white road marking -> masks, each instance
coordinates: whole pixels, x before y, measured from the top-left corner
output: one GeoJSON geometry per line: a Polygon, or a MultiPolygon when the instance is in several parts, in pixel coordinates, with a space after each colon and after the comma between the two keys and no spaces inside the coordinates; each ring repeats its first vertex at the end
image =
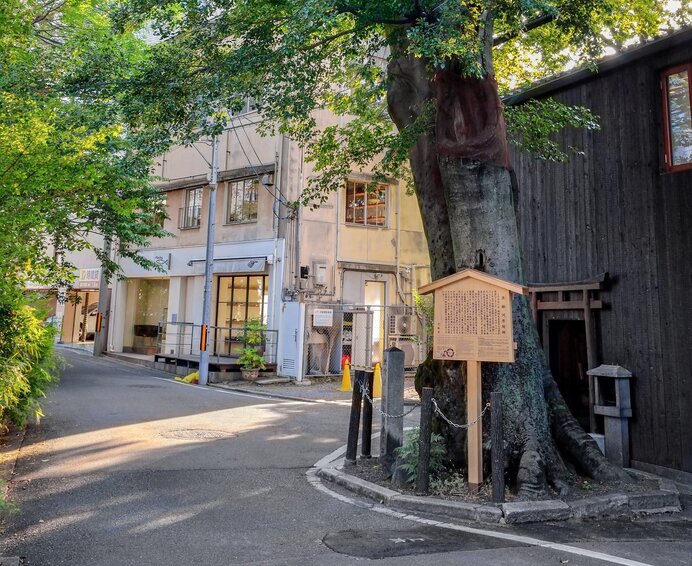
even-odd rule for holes
{"type": "Polygon", "coordinates": [[[366,508],[378,513],[395,518],[446,529],[510,541],[522,544],[549,549],[620,565],[625,566],[653,566],[653,565],[565,544],[557,543],[520,535],[489,530],[429,519],[406,513],[399,512],[379,504],[364,502],[335,492],[326,487],[317,475],[317,470],[338,458],[347,450],[345,446],[336,450],[316,463],[306,474],[309,482],[315,489],[345,503],[361,508],[366,508]]]}

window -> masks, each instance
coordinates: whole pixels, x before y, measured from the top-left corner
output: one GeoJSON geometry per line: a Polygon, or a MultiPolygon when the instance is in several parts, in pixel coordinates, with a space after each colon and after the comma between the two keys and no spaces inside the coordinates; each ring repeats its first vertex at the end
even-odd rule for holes
{"type": "Polygon", "coordinates": [[[236,110],[231,110],[231,116],[238,116],[250,113],[256,111],[256,105],[255,100],[251,97],[247,97],[241,101],[243,102],[238,105],[236,110]]]}
{"type": "Polygon", "coordinates": [[[218,285],[217,320],[216,353],[231,355],[239,355],[242,350],[242,333],[247,322],[254,319],[266,324],[268,311],[268,275],[254,275],[220,276],[218,285]]]}
{"type": "Polygon", "coordinates": [[[662,85],[664,112],[665,168],[669,171],[673,171],[692,168],[692,108],[690,92],[690,87],[692,79],[692,62],[666,71],[663,76],[662,85]]]}
{"type": "Polygon", "coordinates": [[[202,194],[202,188],[195,188],[185,190],[183,201],[184,205],[179,211],[179,228],[183,229],[196,228],[200,226],[202,194]]]}
{"type": "Polygon", "coordinates": [[[229,181],[227,185],[227,200],[226,223],[232,223],[253,221],[257,219],[258,199],[258,189],[260,184],[257,178],[248,178],[235,181],[229,181]]]}
{"type": "Polygon", "coordinates": [[[386,221],[387,185],[382,184],[378,184],[376,188],[368,191],[368,182],[347,181],[346,187],[345,214],[345,222],[347,223],[368,226],[386,226],[386,221]]]}

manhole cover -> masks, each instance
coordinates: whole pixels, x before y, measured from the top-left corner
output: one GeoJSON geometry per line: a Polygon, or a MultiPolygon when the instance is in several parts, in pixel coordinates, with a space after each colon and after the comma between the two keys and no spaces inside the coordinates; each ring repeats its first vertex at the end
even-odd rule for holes
{"type": "Polygon", "coordinates": [[[237,437],[237,434],[224,431],[197,429],[183,429],[181,430],[176,430],[164,431],[158,434],[163,438],[177,440],[190,440],[194,441],[203,440],[218,440],[229,439],[237,437]]]}
{"type": "Polygon", "coordinates": [[[324,544],[336,553],[375,560],[412,555],[493,549],[526,546],[521,544],[487,537],[481,535],[454,531],[431,527],[413,527],[409,529],[383,530],[349,530],[326,534],[323,540],[324,544]]]}
{"type": "Polygon", "coordinates": [[[151,389],[161,388],[161,386],[153,385],[142,385],[138,384],[136,385],[129,385],[126,387],[132,388],[151,389]]]}

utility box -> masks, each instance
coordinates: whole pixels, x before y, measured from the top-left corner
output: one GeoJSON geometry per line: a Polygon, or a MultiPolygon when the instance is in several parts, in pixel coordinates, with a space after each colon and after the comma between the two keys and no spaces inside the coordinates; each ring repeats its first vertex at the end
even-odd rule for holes
{"type": "Polygon", "coordinates": [[[602,365],[586,372],[594,378],[594,391],[595,403],[593,408],[594,414],[604,416],[605,456],[610,462],[622,467],[629,467],[630,462],[629,439],[629,419],[632,415],[630,388],[630,381],[632,374],[629,370],[617,365],[602,365]]]}

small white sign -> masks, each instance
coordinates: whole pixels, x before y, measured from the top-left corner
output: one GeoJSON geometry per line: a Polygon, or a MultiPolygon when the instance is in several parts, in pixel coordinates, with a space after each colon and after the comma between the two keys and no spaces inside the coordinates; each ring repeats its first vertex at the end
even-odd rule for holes
{"type": "Polygon", "coordinates": [[[329,327],[333,326],[333,309],[315,309],[313,312],[313,327],[329,327]]]}
{"type": "Polygon", "coordinates": [[[97,288],[99,284],[100,278],[101,268],[85,268],[80,269],[80,273],[79,278],[75,286],[83,288],[97,288]]]}

